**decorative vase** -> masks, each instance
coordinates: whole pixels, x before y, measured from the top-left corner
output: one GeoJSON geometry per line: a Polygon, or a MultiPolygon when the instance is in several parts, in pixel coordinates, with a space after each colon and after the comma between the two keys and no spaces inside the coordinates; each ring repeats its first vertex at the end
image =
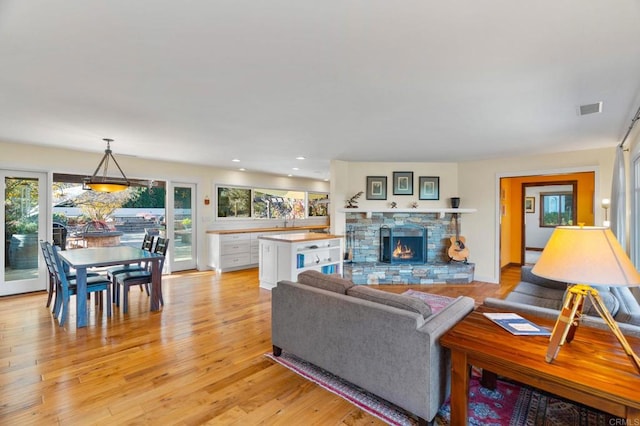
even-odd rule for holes
{"type": "Polygon", "coordinates": [[[458,208],[460,204],[460,198],[458,197],[451,197],[450,200],[451,208],[458,208]]]}

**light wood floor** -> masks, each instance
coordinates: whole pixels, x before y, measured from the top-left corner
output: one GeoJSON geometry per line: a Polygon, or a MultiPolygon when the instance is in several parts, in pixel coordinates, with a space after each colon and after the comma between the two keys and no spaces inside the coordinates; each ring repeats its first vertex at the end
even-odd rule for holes
{"type": "MultiPolygon", "coordinates": [[[[165,307],[161,312],[148,313],[148,296],[135,290],[131,295],[130,313],[124,316],[117,308],[111,320],[92,306],[88,328],[77,330],[73,314],[66,328],[60,328],[45,306],[46,294],[42,293],[0,298],[0,425],[55,424],[120,424],[188,425],[211,424],[347,425],[382,424],[379,420],[264,357],[270,349],[270,292],[258,288],[257,269],[217,275],[211,272],[190,272],[163,277],[165,307]]],[[[506,270],[502,285],[480,283],[444,286],[380,286],[388,291],[401,292],[411,288],[450,296],[469,295],[479,303],[488,296],[503,297],[518,280],[519,268],[506,270]]]]}

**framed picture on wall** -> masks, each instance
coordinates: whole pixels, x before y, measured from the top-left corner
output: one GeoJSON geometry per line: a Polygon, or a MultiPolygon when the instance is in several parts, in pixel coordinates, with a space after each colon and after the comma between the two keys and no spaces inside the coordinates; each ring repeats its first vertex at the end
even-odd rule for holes
{"type": "Polygon", "coordinates": [[[413,195],[413,172],[393,172],[393,195],[413,195]]]}
{"type": "Polygon", "coordinates": [[[525,197],[524,206],[525,213],[535,213],[535,197],[525,197]]]}
{"type": "Polygon", "coordinates": [[[366,200],[387,200],[387,176],[367,176],[366,189],[366,200]]]}
{"type": "Polygon", "coordinates": [[[439,177],[429,176],[419,176],[419,200],[439,200],[439,177]]]}

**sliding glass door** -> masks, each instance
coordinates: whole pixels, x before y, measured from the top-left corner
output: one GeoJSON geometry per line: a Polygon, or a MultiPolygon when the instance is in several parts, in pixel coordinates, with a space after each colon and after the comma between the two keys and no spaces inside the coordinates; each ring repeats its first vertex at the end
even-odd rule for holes
{"type": "Polygon", "coordinates": [[[40,254],[39,241],[47,239],[46,224],[46,185],[47,175],[43,173],[22,172],[6,170],[0,170],[0,183],[4,197],[4,208],[0,212],[0,222],[2,226],[4,237],[0,245],[4,254],[0,266],[0,296],[37,291],[46,289],[46,275],[40,254]]]}
{"type": "Polygon", "coordinates": [[[196,188],[195,184],[181,183],[173,183],[168,193],[172,195],[169,203],[173,220],[173,240],[169,246],[172,272],[176,271],[194,269],[196,268],[196,234],[196,221],[195,200],[196,188]]]}

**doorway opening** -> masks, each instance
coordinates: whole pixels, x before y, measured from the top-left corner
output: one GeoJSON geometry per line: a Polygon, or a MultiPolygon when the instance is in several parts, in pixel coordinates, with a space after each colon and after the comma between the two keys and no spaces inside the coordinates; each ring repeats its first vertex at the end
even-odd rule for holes
{"type": "Polygon", "coordinates": [[[520,266],[528,262],[535,262],[536,253],[541,252],[555,226],[564,224],[569,225],[580,223],[592,226],[595,222],[594,216],[595,170],[574,172],[520,176],[500,177],[499,183],[500,187],[499,236],[500,240],[499,257],[500,269],[510,266],[520,266]],[[527,253],[531,254],[527,260],[527,253]]]}

